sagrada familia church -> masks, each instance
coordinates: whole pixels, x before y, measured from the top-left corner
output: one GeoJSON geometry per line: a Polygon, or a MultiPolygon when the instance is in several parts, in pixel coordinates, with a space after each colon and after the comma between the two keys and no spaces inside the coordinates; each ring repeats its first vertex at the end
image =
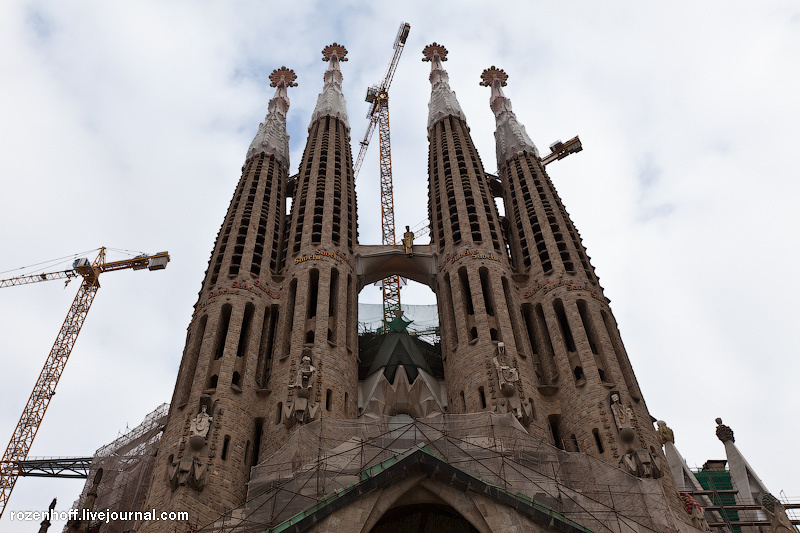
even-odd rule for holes
{"type": "Polygon", "coordinates": [[[172,402],[158,414],[158,423],[141,430],[147,439],[124,445],[148,459],[105,470],[105,480],[88,484],[81,503],[146,511],[188,511],[189,521],[133,520],[108,524],[71,523],[71,531],[208,532],[504,532],[623,533],[711,531],[796,533],[787,506],[767,490],[734,444],[733,431],[718,420],[717,435],[724,444],[728,460],[708,462],[701,473],[690,470],[676,448],[670,428],[650,415],[612,313],[581,239],[546,171],[539,153],[504,93],[509,75],[494,66],[478,73],[496,120],[497,177],[486,172],[444,66],[449,51],[435,42],[423,49],[423,60],[430,63],[431,92],[427,125],[429,244],[381,245],[359,244],[350,128],[342,86],[347,49],[335,43],[322,50],[327,66],[297,175],[291,175],[286,120],[296,75],[284,66],[269,76],[276,93],[245,157],[241,176],[216,240],[188,332],[172,402]],[[358,335],[358,293],[365,286],[395,274],[427,285],[436,294],[441,342],[430,344],[399,327],[380,334],[358,335]],[[117,503],[101,502],[104,482],[117,503]],[[501,217],[494,198],[502,198],[506,214],[501,217]]]}

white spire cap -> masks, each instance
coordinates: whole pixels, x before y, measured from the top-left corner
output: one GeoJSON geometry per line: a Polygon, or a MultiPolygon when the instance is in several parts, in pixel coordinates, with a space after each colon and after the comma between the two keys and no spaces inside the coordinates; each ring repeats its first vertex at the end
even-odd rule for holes
{"type": "Polygon", "coordinates": [[[322,52],[323,56],[322,61],[329,61],[329,67],[324,76],[324,88],[320,94],[309,125],[309,130],[314,122],[325,116],[331,116],[341,120],[349,132],[350,128],[346,108],[346,102],[342,90],[342,82],[343,78],[340,68],[340,61],[347,61],[346,55],[347,51],[345,47],[336,43],[334,43],[325,47],[322,52]]]}
{"type": "Polygon", "coordinates": [[[490,106],[496,117],[496,130],[495,134],[497,159],[498,168],[503,167],[507,161],[519,153],[526,152],[532,153],[539,158],[538,150],[528,135],[523,125],[519,123],[512,109],[511,101],[503,95],[502,87],[507,85],[508,75],[502,70],[493,66],[483,71],[480,86],[491,86],[490,106]]]}
{"type": "Polygon", "coordinates": [[[271,87],[277,87],[275,95],[269,102],[267,115],[264,122],[259,125],[259,129],[247,152],[247,159],[262,152],[274,155],[281,165],[288,169],[289,165],[289,137],[286,131],[286,117],[290,104],[286,88],[297,86],[295,73],[284,66],[273,71],[269,77],[271,87]]]}
{"type": "Polygon", "coordinates": [[[456,98],[455,92],[449,87],[449,76],[443,67],[442,62],[447,60],[447,51],[445,47],[434,42],[423,49],[423,61],[431,61],[431,73],[429,78],[432,86],[431,97],[429,104],[428,130],[430,131],[437,122],[446,116],[454,116],[466,122],[466,118],[456,98]]]}

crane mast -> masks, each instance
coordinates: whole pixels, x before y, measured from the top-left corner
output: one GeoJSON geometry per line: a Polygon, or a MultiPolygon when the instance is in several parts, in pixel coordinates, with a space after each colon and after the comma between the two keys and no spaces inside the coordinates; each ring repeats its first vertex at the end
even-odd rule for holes
{"type": "Polygon", "coordinates": [[[75,261],[73,270],[18,277],[7,280],[0,280],[0,287],[4,287],[57,279],[71,278],[81,275],[83,279],[53,346],[48,356],[0,462],[0,516],[1,518],[21,470],[17,462],[25,459],[29,452],[76,340],[99,288],[99,273],[130,268],[136,270],[147,268],[151,270],[159,270],[165,268],[169,258],[168,253],[164,252],[150,256],[145,254],[133,259],[105,263],[105,248],[101,248],[97,258],[90,264],[87,259],[79,259],[75,261]]]}
{"type": "MultiPolygon", "coordinates": [[[[410,23],[401,23],[394,45],[394,53],[381,85],[367,88],[366,101],[371,104],[367,116],[370,120],[366,134],[361,143],[360,151],[354,167],[354,176],[358,175],[370,141],[376,127],[379,132],[379,145],[382,239],[382,245],[396,245],[392,178],[390,129],[389,122],[388,91],[392,81],[410,29],[410,23]]],[[[382,282],[384,322],[384,329],[388,329],[388,324],[401,314],[400,295],[400,277],[395,275],[385,278],[382,282]]]]}

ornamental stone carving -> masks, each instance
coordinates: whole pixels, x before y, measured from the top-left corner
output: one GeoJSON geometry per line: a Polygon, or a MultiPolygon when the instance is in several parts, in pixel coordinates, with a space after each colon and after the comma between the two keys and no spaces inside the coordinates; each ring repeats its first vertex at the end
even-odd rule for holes
{"type": "Polygon", "coordinates": [[[493,359],[495,369],[501,396],[495,405],[495,411],[502,413],[511,412],[523,425],[528,425],[532,417],[532,405],[521,396],[522,389],[518,371],[513,362],[506,354],[504,343],[500,342],[497,346],[497,352],[493,359]]]}
{"type": "Polygon", "coordinates": [[[308,351],[306,351],[301,360],[294,383],[291,383],[288,387],[290,394],[293,390],[297,396],[292,401],[288,401],[284,407],[283,417],[286,427],[290,428],[297,424],[306,424],[316,419],[319,409],[319,405],[316,401],[311,401],[317,370],[313,363],[308,351]]]}
{"type": "Polygon", "coordinates": [[[715,421],[717,423],[716,434],[720,441],[724,442],[728,441],[735,442],[733,430],[729,427],[723,424],[721,418],[716,418],[715,421]]]}
{"type": "Polygon", "coordinates": [[[619,392],[613,391],[610,395],[610,408],[619,434],[621,439],[624,443],[629,444],[633,442],[635,436],[635,432],[633,428],[633,414],[630,408],[622,404],[619,392]]]}
{"type": "Polygon", "coordinates": [[[665,421],[659,420],[657,423],[657,434],[662,444],[664,444],[667,442],[675,443],[673,431],[667,426],[665,421]]]}

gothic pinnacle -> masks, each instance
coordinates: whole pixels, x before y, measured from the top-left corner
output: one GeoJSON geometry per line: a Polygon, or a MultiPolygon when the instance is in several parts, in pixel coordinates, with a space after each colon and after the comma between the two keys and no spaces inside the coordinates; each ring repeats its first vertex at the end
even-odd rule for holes
{"type": "Polygon", "coordinates": [[[519,153],[526,152],[532,153],[538,158],[540,153],[526,132],[525,127],[519,123],[512,109],[511,102],[503,93],[502,87],[507,85],[508,75],[501,69],[493,66],[483,71],[480,84],[491,88],[490,106],[496,117],[496,130],[495,134],[497,159],[498,168],[503,167],[507,161],[519,153]]]}
{"type": "Polygon", "coordinates": [[[442,62],[447,60],[447,48],[435,42],[423,48],[423,57],[422,61],[431,62],[431,73],[429,78],[432,86],[431,98],[429,104],[428,128],[430,131],[438,121],[448,116],[454,116],[466,122],[466,118],[456,98],[455,92],[449,87],[449,76],[443,67],[442,62]]]}
{"type": "Polygon", "coordinates": [[[286,132],[286,117],[290,104],[287,92],[287,87],[297,87],[296,81],[297,77],[293,70],[284,66],[271,72],[269,78],[271,87],[276,87],[276,92],[274,96],[269,102],[267,115],[263,123],[259,125],[258,131],[247,152],[247,159],[262,152],[266,154],[273,154],[284,167],[289,168],[289,137],[286,132]]]}
{"type": "Polygon", "coordinates": [[[314,122],[325,116],[331,116],[341,120],[349,131],[350,127],[347,115],[345,99],[342,90],[343,77],[340,68],[340,62],[347,61],[347,51],[345,47],[337,43],[333,43],[322,50],[322,60],[330,63],[324,75],[324,85],[322,93],[318,96],[318,100],[310,121],[309,129],[314,122]]]}

